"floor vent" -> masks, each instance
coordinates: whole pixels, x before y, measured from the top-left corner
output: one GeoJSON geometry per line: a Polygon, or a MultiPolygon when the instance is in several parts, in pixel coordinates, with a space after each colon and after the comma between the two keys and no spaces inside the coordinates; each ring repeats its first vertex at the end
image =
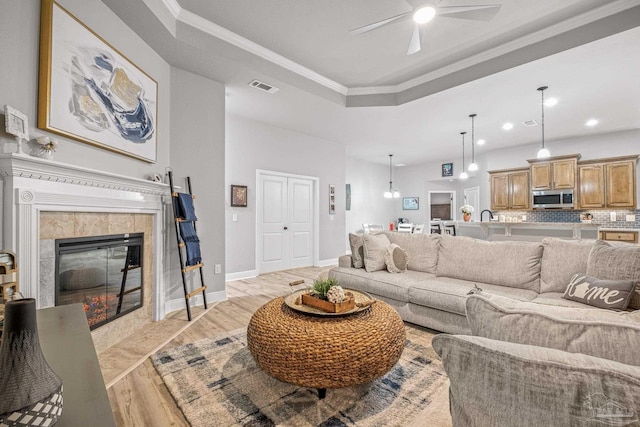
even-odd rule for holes
{"type": "Polygon", "coordinates": [[[249,85],[255,88],[269,93],[273,93],[278,92],[279,88],[257,80],[254,80],[249,83],[249,85]]]}
{"type": "Polygon", "coordinates": [[[531,127],[539,125],[537,124],[539,123],[535,120],[526,120],[528,121],[524,121],[523,124],[526,127],[531,127]]]}

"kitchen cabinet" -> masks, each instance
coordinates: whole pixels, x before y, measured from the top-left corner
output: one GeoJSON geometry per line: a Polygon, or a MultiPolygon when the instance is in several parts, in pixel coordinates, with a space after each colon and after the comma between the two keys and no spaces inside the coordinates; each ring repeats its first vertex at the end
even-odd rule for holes
{"type": "Polygon", "coordinates": [[[637,205],[636,194],[636,165],[638,156],[630,156],[610,159],[600,159],[587,162],[581,162],[578,166],[579,190],[578,200],[581,209],[615,208],[628,208],[635,209],[637,205]]]}
{"type": "Polygon", "coordinates": [[[517,210],[525,210],[530,208],[529,168],[522,168],[520,169],[514,169],[494,171],[490,171],[491,193],[491,210],[506,210],[510,209],[517,210]]]}
{"type": "Polygon", "coordinates": [[[573,189],[576,187],[576,178],[577,162],[580,156],[576,155],[564,156],[541,160],[536,159],[527,161],[530,163],[531,183],[531,190],[550,190],[573,189]]]}
{"type": "Polygon", "coordinates": [[[614,229],[600,229],[598,236],[600,240],[615,241],[631,243],[638,243],[638,230],[614,229]]]}

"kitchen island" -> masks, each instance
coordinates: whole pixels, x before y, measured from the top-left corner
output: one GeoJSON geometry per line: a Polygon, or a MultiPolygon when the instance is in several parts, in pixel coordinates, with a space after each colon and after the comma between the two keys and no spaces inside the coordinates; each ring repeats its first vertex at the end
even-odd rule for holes
{"type": "Polygon", "coordinates": [[[576,222],[510,222],[488,221],[479,222],[447,221],[444,223],[451,225],[455,224],[457,235],[477,238],[487,240],[518,240],[539,241],[546,237],[554,237],[566,239],[598,239],[599,224],[576,222]]]}

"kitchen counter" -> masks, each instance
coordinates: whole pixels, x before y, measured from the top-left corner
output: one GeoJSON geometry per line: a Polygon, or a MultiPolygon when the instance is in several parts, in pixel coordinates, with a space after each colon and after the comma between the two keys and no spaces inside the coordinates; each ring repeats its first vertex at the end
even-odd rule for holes
{"type": "Polygon", "coordinates": [[[561,223],[559,222],[510,222],[488,221],[483,222],[445,221],[446,224],[455,224],[458,235],[478,238],[490,240],[521,240],[540,240],[545,237],[554,237],[576,239],[598,239],[598,233],[599,225],[594,223],[570,222],[561,223]]]}

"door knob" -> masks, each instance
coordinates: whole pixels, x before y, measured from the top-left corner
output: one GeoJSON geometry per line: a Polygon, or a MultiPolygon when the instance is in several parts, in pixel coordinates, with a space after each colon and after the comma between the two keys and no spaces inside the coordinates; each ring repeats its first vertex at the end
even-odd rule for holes
{"type": "Polygon", "coordinates": [[[288,230],[288,227],[286,226],[285,225],[283,229],[286,231],[288,230]]]}

